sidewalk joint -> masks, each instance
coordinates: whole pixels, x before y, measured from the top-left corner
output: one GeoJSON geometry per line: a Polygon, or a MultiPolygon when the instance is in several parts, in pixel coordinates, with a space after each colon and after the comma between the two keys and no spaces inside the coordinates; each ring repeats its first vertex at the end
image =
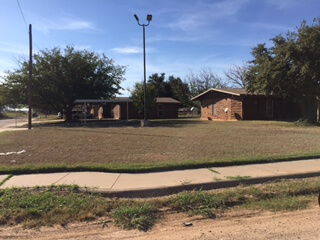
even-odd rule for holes
{"type": "Polygon", "coordinates": [[[62,177],[55,182],[54,181],[53,185],[56,184],[63,179],[69,175],[70,175],[70,173],[66,173],[66,175],[62,177]]]}
{"type": "Polygon", "coordinates": [[[110,188],[111,189],[112,189],[120,177],[121,175],[121,173],[120,173],[110,188]]]}

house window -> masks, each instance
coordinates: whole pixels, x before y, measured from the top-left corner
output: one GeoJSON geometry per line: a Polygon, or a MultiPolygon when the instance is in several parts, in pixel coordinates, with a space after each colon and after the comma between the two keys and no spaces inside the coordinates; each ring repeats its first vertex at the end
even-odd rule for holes
{"type": "Polygon", "coordinates": [[[217,104],[218,100],[214,100],[213,104],[212,105],[212,114],[213,116],[217,116],[217,104]]]}
{"type": "Polygon", "coordinates": [[[273,100],[269,99],[266,101],[266,117],[269,118],[273,118],[273,100]]]}
{"type": "Polygon", "coordinates": [[[162,104],[159,104],[158,107],[158,115],[159,117],[163,117],[164,113],[164,109],[162,104]]]}

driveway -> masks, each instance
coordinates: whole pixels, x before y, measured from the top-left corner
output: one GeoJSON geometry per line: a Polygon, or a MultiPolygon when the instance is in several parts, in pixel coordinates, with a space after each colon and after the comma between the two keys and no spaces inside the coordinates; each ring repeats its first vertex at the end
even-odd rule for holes
{"type": "Polygon", "coordinates": [[[11,129],[9,130],[14,130],[16,126],[17,127],[21,127],[20,126],[27,123],[28,121],[28,119],[26,118],[19,118],[15,119],[1,119],[0,122],[0,132],[5,131],[11,129]]]}

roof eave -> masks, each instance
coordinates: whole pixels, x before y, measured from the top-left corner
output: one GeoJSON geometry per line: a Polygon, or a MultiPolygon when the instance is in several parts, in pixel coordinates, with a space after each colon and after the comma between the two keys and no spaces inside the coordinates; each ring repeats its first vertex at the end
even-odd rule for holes
{"type": "Polygon", "coordinates": [[[202,93],[196,96],[191,99],[193,101],[206,94],[211,91],[215,91],[228,94],[238,96],[243,96],[246,94],[241,94],[228,91],[221,89],[213,88],[211,88],[202,93]]]}

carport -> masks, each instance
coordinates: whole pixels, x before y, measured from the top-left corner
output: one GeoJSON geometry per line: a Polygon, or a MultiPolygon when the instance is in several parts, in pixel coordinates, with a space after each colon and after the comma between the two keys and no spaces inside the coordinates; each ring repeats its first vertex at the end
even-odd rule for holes
{"type": "Polygon", "coordinates": [[[79,99],[75,100],[75,103],[83,106],[83,108],[87,111],[89,105],[90,109],[94,109],[94,114],[96,117],[98,109],[97,106],[99,107],[103,107],[104,112],[103,113],[104,118],[111,118],[119,120],[129,120],[129,116],[130,112],[134,111],[133,106],[133,102],[131,98],[125,97],[116,97],[118,98],[110,99],[79,99]]]}

